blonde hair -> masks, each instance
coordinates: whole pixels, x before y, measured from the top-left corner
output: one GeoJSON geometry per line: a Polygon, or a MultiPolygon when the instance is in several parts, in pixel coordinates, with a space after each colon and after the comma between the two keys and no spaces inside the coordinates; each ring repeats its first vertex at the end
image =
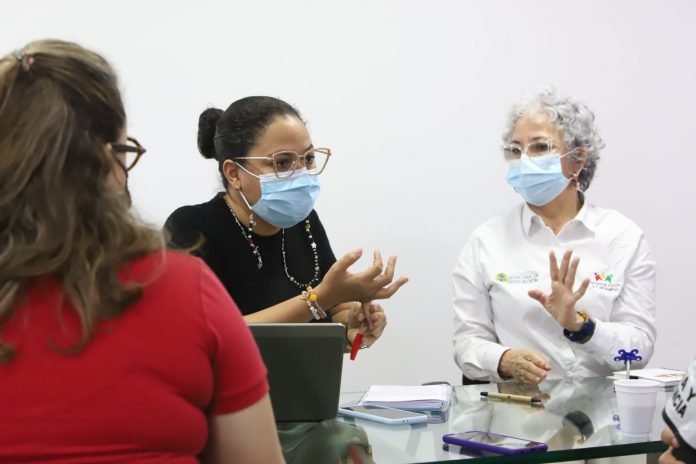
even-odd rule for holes
{"type": "MultiPolygon", "coordinates": [[[[29,286],[41,276],[56,276],[81,321],[80,341],[68,351],[77,352],[87,344],[98,321],[115,318],[142,296],[143,285],[135,282],[121,283],[117,275],[131,259],[164,248],[164,239],[159,231],[144,225],[130,213],[127,196],[116,189],[109,179],[115,160],[106,145],[116,141],[125,127],[126,117],[115,73],[103,57],[76,44],[57,40],[35,41],[0,60],[0,322],[4,323],[11,317],[29,286]]],[[[11,362],[15,349],[0,342],[0,362],[11,362]]]]}

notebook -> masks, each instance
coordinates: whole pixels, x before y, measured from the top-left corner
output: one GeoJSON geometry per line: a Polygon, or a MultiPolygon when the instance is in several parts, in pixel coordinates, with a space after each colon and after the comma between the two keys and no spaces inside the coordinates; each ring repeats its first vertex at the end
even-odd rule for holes
{"type": "Polygon", "coordinates": [[[342,366],[345,343],[345,328],[342,324],[326,323],[309,323],[287,324],[273,323],[275,324],[248,324],[255,339],[268,372],[268,379],[273,410],[277,422],[296,421],[319,421],[335,418],[337,414],[340,390],[342,366]]]}
{"type": "Polygon", "coordinates": [[[451,401],[451,385],[441,385],[409,386],[381,385],[375,385],[371,386],[361,399],[359,404],[364,405],[377,405],[405,410],[416,411],[444,411],[448,409],[451,401]]]}
{"type": "MultiPolygon", "coordinates": [[[[630,374],[639,378],[657,381],[663,384],[663,386],[673,386],[678,384],[682,379],[686,372],[678,370],[661,368],[647,368],[645,369],[631,369],[630,374]]],[[[614,372],[613,379],[626,379],[626,370],[619,372],[614,372]]]]}

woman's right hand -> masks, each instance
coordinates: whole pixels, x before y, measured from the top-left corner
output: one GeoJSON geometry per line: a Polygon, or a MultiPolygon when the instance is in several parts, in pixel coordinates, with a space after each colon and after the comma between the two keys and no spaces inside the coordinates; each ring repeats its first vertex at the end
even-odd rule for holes
{"type": "Polygon", "coordinates": [[[348,268],[360,259],[363,250],[355,250],[346,254],[333,264],[319,285],[315,289],[320,305],[329,308],[341,303],[352,301],[370,301],[380,299],[389,299],[404,284],[409,280],[405,277],[401,277],[393,282],[396,257],[390,257],[385,269],[379,250],[374,252],[373,265],[358,274],[349,273],[348,268]]]}
{"type": "Polygon", "coordinates": [[[499,375],[503,378],[512,378],[524,383],[538,384],[545,379],[550,368],[548,364],[539,353],[531,350],[519,349],[508,349],[501,357],[499,362],[498,371],[499,375]]]}

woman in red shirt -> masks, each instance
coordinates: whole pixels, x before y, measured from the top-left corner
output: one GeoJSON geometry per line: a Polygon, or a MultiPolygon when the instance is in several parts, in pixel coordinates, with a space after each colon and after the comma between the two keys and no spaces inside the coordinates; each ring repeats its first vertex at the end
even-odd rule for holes
{"type": "Polygon", "coordinates": [[[113,70],[102,57],[73,43],[39,40],[0,60],[0,409],[5,427],[0,435],[0,462],[59,462],[63,463],[160,462],[282,462],[266,381],[266,373],[255,344],[237,308],[215,276],[200,259],[165,250],[161,232],[145,226],[130,213],[126,177],[145,150],[125,133],[125,113],[113,70]]]}

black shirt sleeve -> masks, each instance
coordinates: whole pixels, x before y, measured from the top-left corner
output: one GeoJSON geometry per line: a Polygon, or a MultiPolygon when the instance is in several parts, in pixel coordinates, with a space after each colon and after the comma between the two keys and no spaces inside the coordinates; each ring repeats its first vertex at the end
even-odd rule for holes
{"type": "Polygon", "coordinates": [[[206,223],[206,215],[201,205],[193,205],[191,206],[183,206],[174,211],[165,222],[165,231],[169,234],[168,245],[172,248],[186,251],[203,259],[218,276],[222,275],[224,264],[220,259],[220,255],[212,249],[206,223]]]}
{"type": "Polygon", "coordinates": [[[195,246],[201,238],[202,232],[200,229],[201,217],[200,213],[195,206],[185,206],[177,209],[167,219],[164,226],[169,235],[169,243],[170,247],[174,248],[187,249],[195,246]]]}

